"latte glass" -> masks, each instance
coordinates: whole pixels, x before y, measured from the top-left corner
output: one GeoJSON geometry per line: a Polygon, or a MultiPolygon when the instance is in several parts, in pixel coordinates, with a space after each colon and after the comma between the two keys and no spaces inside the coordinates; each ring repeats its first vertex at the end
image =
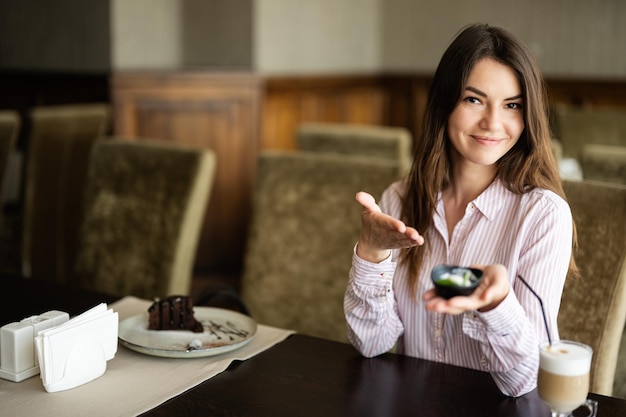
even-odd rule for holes
{"type": "Polygon", "coordinates": [[[588,408],[588,416],[597,416],[597,402],[587,399],[589,388],[589,375],[593,351],[589,346],[576,342],[560,340],[562,341],[554,341],[551,345],[547,343],[540,345],[540,361],[538,377],[538,393],[540,397],[550,408],[553,417],[564,417],[571,416],[571,412],[582,406],[588,408]]]}

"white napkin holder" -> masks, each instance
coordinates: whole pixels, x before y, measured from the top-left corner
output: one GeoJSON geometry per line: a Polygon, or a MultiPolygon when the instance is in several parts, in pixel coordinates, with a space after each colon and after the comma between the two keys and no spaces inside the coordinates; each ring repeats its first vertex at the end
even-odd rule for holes
{"type": "Polygon", "coordinates": [[[25,318],[20,321],[7,324],[0,328],[0,378],[6,379],[15,382],[19,382],[36,375],[40,373],[39,363],[34,348],[34,339],[40,331],[60,325],[69,320],[69,315],[65,312],[52,310],[37,316],[32,316],[25,318]]]}
{"type": "Polygon", "coordinates": [[[35,346],[39,362],[41,379],[47,392],[56,392],[73,388],[91,381],[103,375],[106,370],[106,362],[114,357],[117,351],[118,339],[118,313],[106,308],[108,307],[103,303],[58,326],[41,331],[35,339],[35,346]]]}

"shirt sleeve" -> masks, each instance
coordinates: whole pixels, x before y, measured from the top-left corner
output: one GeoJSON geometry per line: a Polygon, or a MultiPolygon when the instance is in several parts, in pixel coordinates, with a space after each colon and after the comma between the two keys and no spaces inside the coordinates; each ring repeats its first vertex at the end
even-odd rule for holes
{"type": "Polygon", "coordinates": [[[398,315],[392,284],[396,263],[391,260],[391,256],[379,263],[368,262],[358,257],[355,246],[353,254],[353,260],[349,275],[349,281],[344,298],[344,309],[348,330],[348,337],[354,347],[367,357],[372,357],[386,352],[392,348],[398,338],[403,332],[403,326],[398,315]]]}

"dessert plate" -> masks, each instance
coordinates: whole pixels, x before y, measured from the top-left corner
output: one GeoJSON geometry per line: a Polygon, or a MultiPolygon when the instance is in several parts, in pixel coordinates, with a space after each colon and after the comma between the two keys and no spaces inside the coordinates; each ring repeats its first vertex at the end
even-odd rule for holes
{"type": "Polygon", "coordinates": [[[122,345],[134,351],[154,356],[177,358],[189,358],[211,356],[227,352],[241,347],[248,343],[256,333],[257,325],[253,319],[240,313],[226,309],[207,307],[194,307],[194,316],[204,327],[204,333],[196,333],[184,330],[179,331],[163,330],[148,330],[148,312],[128,318],[120,322],[118,337],[122,345]]]}

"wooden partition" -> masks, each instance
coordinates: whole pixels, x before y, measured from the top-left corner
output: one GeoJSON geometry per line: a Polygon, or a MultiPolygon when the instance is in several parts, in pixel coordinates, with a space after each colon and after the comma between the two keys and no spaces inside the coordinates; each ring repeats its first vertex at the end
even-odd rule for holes
{"type": "Polygon", "coordinates": [[[291,149],[295,147],[294,137],[297,126],[303,122],[326,122],[368,124],[406,127],[415,132],[419,127],[420,102],[415,100],[429,79],[407,76],[347,76],[338,76],[269,77],[264,80],[263,93],[261,147],[275,149],[291,149]]]}
{"type": "Polygon", "coordinates": [[[553,105],[563,105],[588,109],[597,108],[617,108],[626,109],[626,79],[622,80],[564,79],[547,79],[547,86],[550,100],[553,105]]]}
{"type": "MultiPolygon", "coordinates": [[[[256,168],[256,158],[260,149],[295,149],[295,129],[302,122],[325,122],[358,123],[406,127],[416,139],[420,131],[431,78],[430,74],[263,76],[256,74],[218,74],[210,72],[114,73],[111,84],[114,112],[114,134],[133,138],[160,138],[214,149],[218,159],[214,190],[211,196],[197,256],[196,269],[203,270],[226,267],[241,268],[250,212],[251,194],[256,168]]],[[[548,79],[547,84],[551,105],[560,104],[589,107],[626,107],[626,80],[570,80],[548,79]]]]}

